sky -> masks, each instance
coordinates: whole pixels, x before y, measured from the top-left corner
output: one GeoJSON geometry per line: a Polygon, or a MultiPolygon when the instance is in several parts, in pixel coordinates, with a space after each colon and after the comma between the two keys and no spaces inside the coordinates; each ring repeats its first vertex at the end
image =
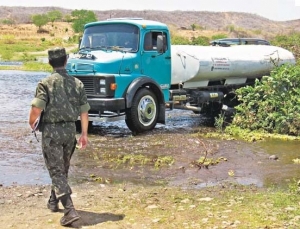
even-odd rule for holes
{"type": "Polygon", "coordinates": [[[54,6],[74,10],[76,9],[97,10],[155,10],[172,11],[176,10],[187,11],[200,11],[223,12],[243,12],[255,14],[276,21],[283,21],[300,19],[300,0],[146,0],[89,0],[53,0],[49,1],[39,0],[10,0],[0,4],[0,6],[22,6],[33,7],[54,6]]]}

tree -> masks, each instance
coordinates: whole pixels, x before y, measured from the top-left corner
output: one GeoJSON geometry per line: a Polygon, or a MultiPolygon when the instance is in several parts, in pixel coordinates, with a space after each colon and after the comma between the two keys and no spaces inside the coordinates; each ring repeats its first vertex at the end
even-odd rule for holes
{"type": "Polygon", "coordinates": [[[34,25],[36,25],[39,29],[37,30],[41,30],[41,27],[47,24],[49,19],[48,20],[48,16],[45,14],[35,14],[37,15],[32,15],[31,19],[32,19],[34,25]]]}
{"type": "Polygon", "coordinates": [[[84,29],[84,25],[87,23],[95,21],[97,21],[97,19],[95,14],[93,11],[85,10],[75,10],[71,12],[72,17],[74,18],[72,27],[76,33],[82,33],[84,29]]]}
{"type": "Polygon", "coordinates": [[[195,31],[196,27],[196,25],[194,24],[191,25],[192,31],[195,31]]]}
{"type": "Polygon", "coordinates": [[[52,27],[54,22],[54,21],[62,19],[62,13],[60,11],[56,10],[52,11],[51,11],[47,13],[47,14],[49,21],[53,22],[52,23],[52,27]]]}
{"type": "Polygon", "coordinates": [[[11,19],[3,19],[2,22],[4,25],[11,25],[15,24],[15,21],[11,19]]]}
{"type": "Polygon", "coordinates": [[[64,21],[68,22],[72,22],[72,16],[70,14],[66,14],[64,17],[64,21]]]}

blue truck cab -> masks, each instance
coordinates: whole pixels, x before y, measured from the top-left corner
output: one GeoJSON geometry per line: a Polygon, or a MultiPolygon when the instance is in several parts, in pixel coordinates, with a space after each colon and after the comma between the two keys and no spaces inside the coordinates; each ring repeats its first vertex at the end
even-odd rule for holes
{"type": "Polygon", "coordinates": [[[66,68],[69,74],[79,79],[83,82],[87,96],[91,109],[89,112],[89,121],[96,121],[104,118],[107,120],[123,116],[128,127],[132,132],[139,133],[153,129],[157,123],[165,123],[165,101],[169,101],[169,91],[171,79],[171,57],[170,34],[167,26],[163,23],[135,18],[121,18],[119,19],[111,19],[90,23],[85,25],[83,36],[80,42],[78,52],[69,56],[66,68]]]}

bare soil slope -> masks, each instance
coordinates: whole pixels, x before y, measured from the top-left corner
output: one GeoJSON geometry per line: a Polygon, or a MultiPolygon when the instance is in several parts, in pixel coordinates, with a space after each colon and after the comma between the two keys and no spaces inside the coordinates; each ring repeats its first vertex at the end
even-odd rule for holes
{"type": "MultiPolygon", "coordinates": [[[[153,20],[157,20],[179,29],[180,28],[190,29],[192,24],[200,25],[205,30],[212,30],[219,31],[228,30],[228,27],[234,27],[236,31],[242,29],[244,30],[255,31],[256,35],[263,34],[275,34],[286,33],[292,31],[300,31],[300,20],[286,21],[273,21],[255,14],[234,12],[218,12],[196,11],[161,11],[145,10],[141,11],[123,10],[110,10],[106,11],[94,10],[99,20],[105,20],[114,17],[135,17],[153,20]]],[[[30,23],[31,21],[30,16],[36,14],[42,14],[50,11],[57,10],[61,11],[63,15],[71,14],[73,10],[55,7],[12,7],[0,6],[0,20],[6,19],[10,19],[14,20],[16,24],[23,23],[30,23]]]]}

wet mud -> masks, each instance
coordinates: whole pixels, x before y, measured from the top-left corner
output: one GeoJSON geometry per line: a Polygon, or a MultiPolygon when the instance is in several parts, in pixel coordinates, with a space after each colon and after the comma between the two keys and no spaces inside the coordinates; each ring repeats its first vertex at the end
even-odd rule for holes
{"type": "MultiPolygon", "coordinates": [[[[103,183],[140,183],[152,185],[174,185],[186,188],[200,188],[215,185],[221,185],[225,182],[234,182],[246,185],[254,184],[260,187],[275,185],[285,186],[293,179],[300,177],[299,165],[293,163],[293,158],[300,158],[299,142],[294,141],[270,141],[250,143],[237,140],[210,139],[201,137],[197,134],[214,130],[211,121],[189,111],[172,110],[166,112],[167,121],[166,125],[158,124],[153,131],[139,135],[133,136],[123,121],[103,123],[94,123],[89,135],[90,144],[86,150],[76,150],[72,160],[70,175],[70,181],[74,183],[94,182],[103,183]],[[214,165],[205,166],[196,162],[205,155],[208,159],[219,162],[214,165]],[[277,155],[279,160],[270,160],[269,155],[277,155]],[[172,158],[172,163],[165,162],[165,158],[172,158]]],[[[15,184],[50,184],[48,173],[44,165],[40,144],[33,135],[27,123],[30,102],[34,95],[35,87],[38,81],[48,74],[44,73],[11,71],[0,71],[0,105],[1,109],[0,124],[0,184],[4,186],[15,184]]],[[[40,132],[36,138],[41,139],[40,132]]]]}

